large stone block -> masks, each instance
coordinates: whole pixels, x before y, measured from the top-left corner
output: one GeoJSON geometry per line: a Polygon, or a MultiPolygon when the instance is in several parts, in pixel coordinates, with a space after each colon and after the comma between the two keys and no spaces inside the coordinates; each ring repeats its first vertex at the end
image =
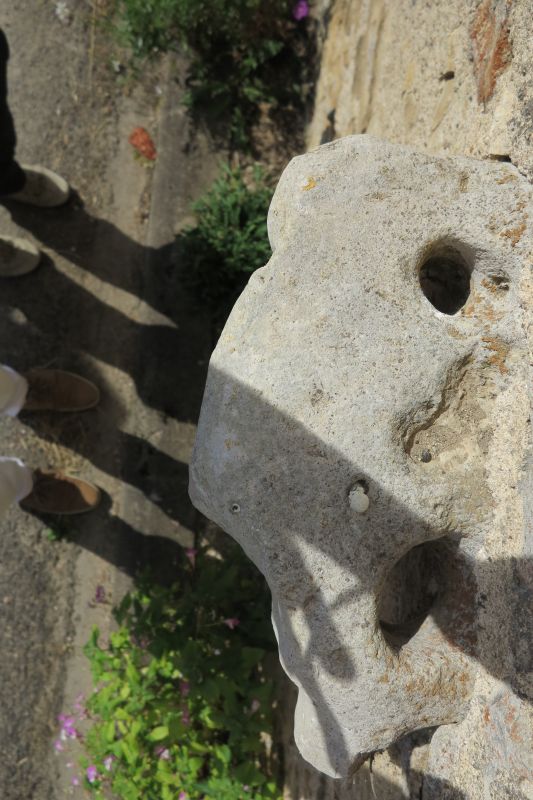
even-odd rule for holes
{"type": "MultiPolygon", "coordinates": [[[[499,737],[514,754],[514,780],[526,780],[531,748],[526,735],[531,699],[531,562],[523,534],[530,523],[530,471],[531,187],[512,165],[458,157],[438,158],[363,135],[328,144],[292,161],[281,178],[268,216],[273,257],[252,279],[236,305],[212,357],[191,470],[191,497],[198,508],[236,538],[267,578],[273,597],[273,616],[283,667],[300,690],[295,717],[296,741],[306,760],[333,777],[350,776],[366,757],[415,730],[460,723],[487,745],[475,752],[505,772],[511,762],[498,753],[499,737]],[[515,732],[504,733],[507,710],[515,732]]],[[[435,786],[448,786],[444,746],[434,753],[435,786]]]]}

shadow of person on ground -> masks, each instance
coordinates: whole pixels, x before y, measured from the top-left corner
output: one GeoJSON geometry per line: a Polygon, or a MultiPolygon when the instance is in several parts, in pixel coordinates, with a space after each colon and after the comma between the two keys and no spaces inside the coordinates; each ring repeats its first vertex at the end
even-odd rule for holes
{"type": "Polygon", "coordinates": [[[173,243],[154,249],[137,243],[106,220],[96,219],[87,213],[79,198],[74,196],[67,206],[57,209],[37,209],[4,199],[3,203],[18,226],[31,232],[41,244],[52,252],[35,273],[3,283],[3,303],[16,306],[43,331],[55,331],[59,340],[71,350],[79,349],[130,375],[144,404],[176,420],[195,423],[199,413],[210,346],[209,320],[190,291],[184,288],[184,276],[175,260],[173,243]],[[141,324],[110,303],[114,300],[103,285],[89,291],[87,278],[91,275],[131,295],[130,302],[140,300],[168,319],[168,324],[141,324]],[[82,269],[79,282],[73,280],[53,264],[54,252],[82,269]]]}
{"type": "MultiPolygon", "coordinates": [[[[98,220],[88,214],[79,198],[75,194],[67,206],[57,209],[38,209],[4,200],[16,224],[32,232],[51,253],[33,274],[2,282],[2,306],[15,310],[24,323],[11,324],[4,312],[3,342],[18,341],[13,358],[6,345],[3,359],[21,372],[39,363],[80,371],[101,386],[103,380],[86,354],[113,367],[132,378],[142,404],[156,411],[163,430],[166,418],[194,424],[199,414],[210,347],[209,321],[183,283],[183,278],[170,244],[156,249],[139,244],[105,220],[98,220]],[[83,281],[92,275],[128,293],[130,302],[140,299],[168,318],[168,324],[141,324],[111,304],[104,285],[89,290],[83,281]],[[70,278],[53,264],[54,252],[80,267],[79,281],[70,278]],[[25,346],[24,339],[30,335],[31,345],[25,346]]],[[[126,413],[111,385],[103,386],[101,405],[95,412],[68,418],[57,415],[22,415],[23,423],[33,428],[39,437],[74,450],[103,471],[136,488],[179,524],[190,530],[196,515],[187,496],[188,466],[141,436],[121,430],[126,413]]]]}

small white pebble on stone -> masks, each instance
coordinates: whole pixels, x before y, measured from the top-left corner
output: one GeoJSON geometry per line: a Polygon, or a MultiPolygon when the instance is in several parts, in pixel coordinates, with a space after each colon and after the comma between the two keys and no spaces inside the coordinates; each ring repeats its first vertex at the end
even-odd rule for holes
{"type": "Polygon", "coordinates": [[[28,319],[24,313],[20,309],[16,308],[12,308],[12,309],[8,311],[8,317],[10,321],[18,325],[24,325],[28,324],[28,319]]]}
{"type": "Polygon", "coordinates": [[[370,500],[364,488],[361,484],[356,484],[351,490],[349,496],[349,503],[352,510],[358,513],[365,513],[368,509],[370,504],[370,500]]]}

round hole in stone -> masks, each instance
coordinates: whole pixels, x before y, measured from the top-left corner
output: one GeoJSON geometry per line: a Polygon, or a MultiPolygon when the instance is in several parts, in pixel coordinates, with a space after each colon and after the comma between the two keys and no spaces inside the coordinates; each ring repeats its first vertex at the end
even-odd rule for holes
{"type": "Polygon", "coordinates": [[[466,261],[459,251],[453,247],[444,245],[433,248],[421,265],[419,271],[419,277],[420,285],[424,295],[437,310],[445,314],[452,315],[457,313],[466,303],[470,294],[470,279],[471,271],[466,261]]]}
{"type": "Polygon", "coordinates": [[[413,638],[445,590],[446,578],[446,567],[450,558],[450,543],[444,538],[416,546],[410,550],[397,562],[389,573],[380,593],[378,608],[378,616],[383,635],[390,646],[397,651],[413,638]]]}

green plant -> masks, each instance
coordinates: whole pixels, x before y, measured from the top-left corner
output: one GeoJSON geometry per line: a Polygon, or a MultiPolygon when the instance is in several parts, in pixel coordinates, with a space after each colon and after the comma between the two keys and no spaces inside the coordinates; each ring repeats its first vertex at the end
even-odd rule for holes
{"type": "Polygon", "coordinates": [[[59,519],[55,522],[54,527],[49,527],[44,530],[44,534],[47,540],[51,542],[66,540],[70,539],[71,533],[69,529],[63,520],[59,519]]]}
{"type": "Polygon", "coordinates": [[[186,229],[179,238],[180,259],[201,299],[207,303],[217,322],[223,321],[229,310],[244,287],[252,272],[267,263],[271,253],[267,231],[267,214],[273,192],[267,181],[264,171],[258,167],[254,169],[251,181],[246,181],[242,171],[224,166],[209,191],[192,206],[197,218],[196,226],[186,229]]]}
{"type": "Polygon", "coordinates": [[[115,0],[112,4],[114,24],[114,30],[119,41],[130,48],[136,58],[144,58],[159,50],[167,50],[177,39],[178,34],[175,22],[178,0],[115,0]]]}
{"type": "Polygon", "coordinates": [[[207,112],[210,117],[229,119],[233,145],[243,147],[248,140],[248,128],[259,103],[299,102],[302,62],[294,53],[294,45],[303,32],[291,15],[292,0],[272,0],[267,4],[259,0],[114,0],[114,27],[120,40],[131,48],[136,58],[143,58],[159,51],[182,46],[191,56],[186,103],[196,111],[207,112]]]}
{"type": "Polygon", "coordinates": [[[120,628],[111,634],[108,647],[101,646],[97,629],[84,650],[90,661],[96,688],[87,705],[93,724],[84,741],[89,757],[83,761],[85,786],[99,799],[111,795],[127,800],[276,800],[281,793],[270,774],[261,735],[270,730],[273,687],[262,666],[266,653],[274,647],[272,631],[268,619],[269,593],[258,591],[258,575],[235,547],[227,560],[190,549],[178,570],[180,579],[170,586],[161,586],[145,576],[114,612],[120,628]]]}

